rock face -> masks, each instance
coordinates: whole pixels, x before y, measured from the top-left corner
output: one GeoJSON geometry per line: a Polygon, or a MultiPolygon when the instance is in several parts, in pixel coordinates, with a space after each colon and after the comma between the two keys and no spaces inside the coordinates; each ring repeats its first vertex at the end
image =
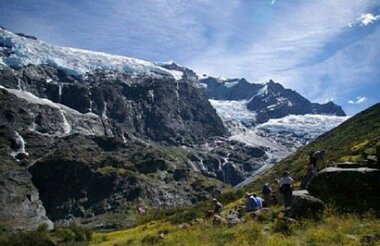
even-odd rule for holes
{"type": "Polygon", "coordinates": [[[122,132],[128,132],[140,137],[145,137],[157,141],[165,141],[174,144],[203,139],[213,136],[224,136],[226,132],[222,122],[203,94],[189,83],[175,81],[171,78],[154,78],[143,75],[139,76],[122,73],[100,73],[89,75],[85,78],[69,76],[58,69],[44,65],[39,66],[30,66],[19,69],[16,73],[5,67],[0,73],[0,82],[8,88],[17,89],[21,88],[25,91],[29,92],[40,98],[46,98],[55,103],[62,104],[82,114],[91,113],[99,116],[103,125],[110,130],[105,134],[113,134],[122,137],[122,132]]]}
{"type": "Polygon", "coordinates": [[[308,187],[310,194],[321,199],[321,200],[335,204],[343,210],[359,211],[368,211],[369,209],[380,210],[380,169],[364,168],[338,168],[330,167],[319,172],[316,177],[312,179],[308,187]]]}
{"type": "Polygon", "coordinates": [[[53,222],[46,216],[46,212],[44,207],[39,199],[39,195],[38,191],[31,181],[31,176],[26,170],[11,170],[0,173],[0,181],[2,185],[0,187],[0,209],[1,207],[0,215],[2,227],[10,228],[11,231],[22,230],[34,230],[43,224],[47,224],[49,229],[53,229],[53,222]]]}
{"type": "MultiPolygon", "coordinates": [[[[11,148],[16,148],[14,134],[3,126],[0,126],[0,154],[1,158],[0,165],[0,228],[12,231],[21,230],[32,230],[43,224],[47,224],[49,229],[53,229],[53,222],[47,218],[45,209],[39,197],[39,193],[37,189],[33,184],[31,180],[31,176],[23,166],[25,163],[23,160],[17,161],[9,154],[16,150],[11,148]]],[[[20,154],[14,157],[19,158],[20,154]]]]}
{"type": "Polygon", "coordinates": [[[288,217],[295,219],[302,218],[319,218],[322,214],[325,207],[324,203],[319,199],[312,196],[305,190],[296,190],[298,191],[293,191],[293,200],[290,208],[287,212],[286,210],[285,216],[288,217]]]}

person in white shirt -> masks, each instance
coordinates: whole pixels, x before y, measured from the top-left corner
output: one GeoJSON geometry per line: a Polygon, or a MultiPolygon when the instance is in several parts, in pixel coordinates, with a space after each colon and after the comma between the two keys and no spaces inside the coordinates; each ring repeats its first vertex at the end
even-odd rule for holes
{"type": "Polygon", "coordinates": [[[294,182],[294,180],[289,176],[289,172],[284,172],[279,182],[280,189],[280,193],[281,193],[283,197],[283,201],[285,208],[289,207],[291,205],[292,201],[292,185],[294,182]]]}
{"type": "Polygon", "coordinates": [[[262,209],[263,207],[264,199],[263,199],[255,194],[253,194],[253,196],[255,200],[257,208],[257,210],[262,209]]]}

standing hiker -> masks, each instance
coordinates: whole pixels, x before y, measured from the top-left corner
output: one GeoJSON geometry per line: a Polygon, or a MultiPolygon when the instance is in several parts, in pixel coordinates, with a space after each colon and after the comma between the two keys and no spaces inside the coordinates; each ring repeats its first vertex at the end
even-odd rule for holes
{"type": "Polygon", "coordinates": [[[269,184],[270,183],[265,183],[262,187],[261,193],[262,193],[265,203],[265,207],[269,206],[271,198],[271,194],[272,190],[269,184]]]}
{"type": "Polygon", "coordinates": [[[315,151],[310,153],[309,156],[310,165],[314,166],[313,167],[313,173],[317,173],[319,171],[321,164],[321,162],[324,162],[327,151],[324,149],[321,150],[315,151]]]}
{"type": "Polygon", "coordinates": [[[282,193],[284,207],[286,208],[290,206],[292,202],[292,185],[294,181],[290,176],[288,171],[284,172],[279,182],[280,190],[281,195],[282,193]]]}

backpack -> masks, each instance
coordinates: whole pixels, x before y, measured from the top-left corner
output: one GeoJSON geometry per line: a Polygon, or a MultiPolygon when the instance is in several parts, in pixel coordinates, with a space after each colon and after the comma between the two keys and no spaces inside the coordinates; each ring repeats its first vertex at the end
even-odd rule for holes
{"type": "Polygon", "coordinates": [[[269,186],[265,185],[263,185],[262,190],[262,194],[270,194],[271,192],[271,190],[269,186]]]}

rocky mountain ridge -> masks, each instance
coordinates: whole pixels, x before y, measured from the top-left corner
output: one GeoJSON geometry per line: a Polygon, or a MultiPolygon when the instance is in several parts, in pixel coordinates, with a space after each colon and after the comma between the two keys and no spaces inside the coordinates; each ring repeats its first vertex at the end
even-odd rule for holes
{"type": "Polygon", "coordinates": [[[194,81],[199,81],[199,86],[203,88],[205,94],[209,99],[221,101],[245,101],[247,109],[256,115],[254,123],[258,124],[266,122],[270,119],[275,119],[284,117],[288,115],[298,115],[313,114],[326,115],[347,116],[342,108],[330,101],[324,104],[312,103],[294,90],[284,88],[280,83],[277,83],[272,80],[264,84],[256,83],[252,83],[243,78],[218,78],[207,76],[197,76],[195,72],[188,68],[179,65],[173,62],[160,64],[163,68],[174,71],[182,72],[184,77],[190,78],[194,81]]]}

